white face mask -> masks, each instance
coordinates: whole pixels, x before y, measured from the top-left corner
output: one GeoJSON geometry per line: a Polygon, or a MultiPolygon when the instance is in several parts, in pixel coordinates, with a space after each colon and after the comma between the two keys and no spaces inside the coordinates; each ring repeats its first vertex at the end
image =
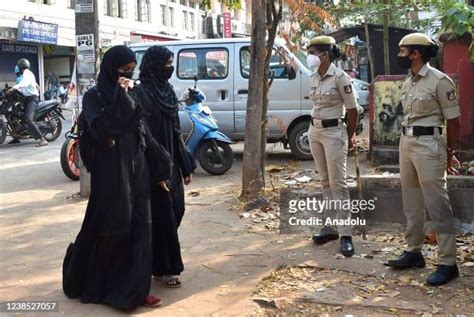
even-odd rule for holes
{"type": "Polygon", "coordinates": [[[321,66],[321,62],[320,57],[312,54],[308,54],[307,57],[307,64],[310,69],[314,68],[315,69],[319,68],[320,64],[321,66]]]}

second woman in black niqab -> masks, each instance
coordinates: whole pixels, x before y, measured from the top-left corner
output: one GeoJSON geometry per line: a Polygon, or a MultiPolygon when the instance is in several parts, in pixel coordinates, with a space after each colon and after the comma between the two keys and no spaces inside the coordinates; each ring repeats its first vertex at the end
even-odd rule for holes
{"type": "Polygon", "coordinates": [[[178,236],[178,228],[184,215],[185,209],[183,179],[187,185],[191,180],[191,175],[196,167],[195,161],[182,140],[178,112],[179,101],[169,80],[174,70],[172,63],[173,53],[166,48],[159,46],[153,46],[146,51],[143,57],[139,75],[140,83],[135,90],[138,100],[150,114],[148,123],[153,136],[171,155],[173,164],[170,182],[170,193],[158,187],[153,189],[151,198],[152,208],[153,254],[153,275],[161,279],[168,287],[179,287],[181,283],[177,276],[184,270],[178,236]]]}
{"type": "Polygon", "coordinates": [[[69,245],[63,264],[63,290],[69,298],[80,298],[83,303],[104,303],[122,309],[133,309],[140,305],[149,306],[157,306],[161,302],[156,297],[149,295],[152,270],[150,184],[162,183],[169,178],[171,165],[170,157],[164,149],[159,146],[147,130],[143,122],[143,112],[140,107],[123,87],[125,83],[130,83],[131,72],[136,65],[134,53],[126,46],[115,46],[107,51],[103,58],[97,85],[85,93],[83,100],[83,110],[79,119],[80,130],[81,156],[91,176],[91,192],[82,227],[74,243],[69,245]]]}

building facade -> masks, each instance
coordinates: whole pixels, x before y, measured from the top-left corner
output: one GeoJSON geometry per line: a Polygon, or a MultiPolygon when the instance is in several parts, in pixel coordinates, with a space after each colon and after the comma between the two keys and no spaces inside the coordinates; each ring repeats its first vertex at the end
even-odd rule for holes
{"type": "MultiPolygon", "coordinates": [[[[200,0],[97,0],[99,20],[99,45],[104,49],[114,45],[150,41],[161,41],[181,39],[215,38],[224,36],[224,23],[231,27],[232,36],[250,36],[250,8],[251,0],[243,0],[242,10],[229,10],[216,0],[212,1],[211,8],[204,8],[200,0]],[[223,22],[226,15],[227,21],[223,22]]],[[[0,86],[13,85],[15,81],[14,67],[18,59],[25,57],[29,59],[42,91],[45,91],[46,76],[49,70],[54,72],[63,84],[68,83],[71,77],[75,59],[75,6],[89,1],[81,0],[15,0],[14,4],[7,0],[0,0],[0,86]]]]}

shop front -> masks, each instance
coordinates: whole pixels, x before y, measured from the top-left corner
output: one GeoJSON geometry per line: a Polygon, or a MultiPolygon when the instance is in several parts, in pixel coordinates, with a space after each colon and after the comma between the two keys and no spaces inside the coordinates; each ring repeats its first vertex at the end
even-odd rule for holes
{"type": "Polygon", "coordinates": [[[0,40],[0,83],[2,90],[6,85],[10,86],[14,85],[16,80],[16,76],[14,70],[16,64],[18,60],[22,58],[26,58],[30,61],[31,65],[31,69],[37,78],[39,78],[40,71],[39,70],[39,49],[37,45],[30,45],[6,42],[0,40]]]}
{"type": "Polygon", "coordinates": [[[2,89],[6,85],[11,86],[15,84],[16,78],[14,71],[14,67],[19,59],[25,58],[30,61],[32,71],[35,75],[42,92],[47,91],[48,73],[52,74],[58,78],[58,82],[62,84],[67,84],[70,80],[72,72],[74,60],[74,48],[72,47],[58,45],[59,31],[59,26],[56,24],[37,21],[31,18],[19,20],[17,28],[7,27],[0,27],[0,85],[2,89]]]}

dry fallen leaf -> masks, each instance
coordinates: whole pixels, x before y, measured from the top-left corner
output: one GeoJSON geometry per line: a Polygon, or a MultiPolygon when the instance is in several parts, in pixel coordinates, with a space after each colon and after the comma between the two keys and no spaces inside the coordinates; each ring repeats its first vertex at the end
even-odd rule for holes
{"type": "Polygon", "coordinates": [[[399,276],[399,280],[404,283],[408,283],[406,284],[411,283],[409,282],[413,279],[410,276],[406,275],[401,275],[403,276],[399,276]]]}
{"type": "Polygon", "coordinates": [[[371,292],[375,291],[376,290],[376,286],[373,284],[370,283],[366,285],[365,288],[371,292]]]}

